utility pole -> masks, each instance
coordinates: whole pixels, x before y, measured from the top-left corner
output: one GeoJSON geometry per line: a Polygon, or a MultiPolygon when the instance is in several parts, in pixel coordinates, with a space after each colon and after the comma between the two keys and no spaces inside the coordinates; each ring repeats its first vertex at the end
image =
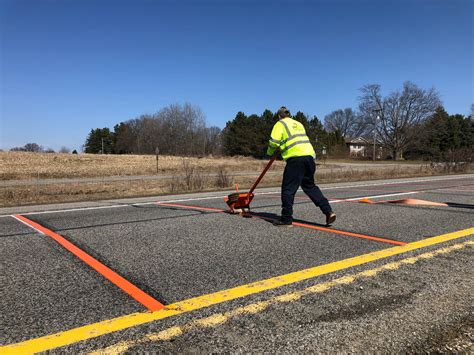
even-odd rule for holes
{"type": "Polygon", "coordinates": [[[156,160],[156,172],[158,175],[159,171],[159,149],[157,146],[155,150],[156,160]]]}
{"type": "Polygon", "coordinates": [[[104,154],[104,140],[102,136],[101,141],[101,148],[102,146],[101,150],[101,154],[104,154]]]}
{"type": "Polygon", "coordinates": [[[383,111],[380,109],[376,109],[372,111],[377,113],[376,114],[374,126],[373,143],[373,161],[377,160],[376,159],[376,137],[377,127],[377,123],[379,119],[379,112],[383,111]]]}

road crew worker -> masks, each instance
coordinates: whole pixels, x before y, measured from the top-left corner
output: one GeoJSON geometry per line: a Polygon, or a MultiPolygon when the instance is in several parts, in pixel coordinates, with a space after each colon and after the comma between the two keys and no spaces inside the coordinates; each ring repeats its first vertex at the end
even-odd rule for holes
{"type": "Polygon", "coordinates": [[[319,207],[326,217],[326,225],[333,223],[336,219],[336,215],[333,211],[328,201],[324,196],[319,188],[314,182],[314,176],[316,168],[315,161],[316,156],[315,151],[307,135],[303,124],[291,118],[290,112],[286,107],[282,106],[278,111],[278,116],[279,120],[274,126],[272,131],[267,152],[268,155],[273,155],[276,149],[279,149],[282,157],[286,161],[286,165],[284,170],[281,194],[282,206],[281,218],[273,223],[277,226],[292,226],[294,197],[300,185],[303,190],[317,207],[319,207]]]}

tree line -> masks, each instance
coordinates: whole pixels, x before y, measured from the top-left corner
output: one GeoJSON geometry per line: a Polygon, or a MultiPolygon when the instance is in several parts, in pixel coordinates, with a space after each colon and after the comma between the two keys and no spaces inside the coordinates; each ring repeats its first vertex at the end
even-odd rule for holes
{"type": "MultiPolygon", "coordinates": [[[[468,118],[460,114],[449,115],[442,106],[439,106],[433,115],[426,120],[414,126],[412,135],[414,138],[408,146],[406,153],[406,157],[411,159],[425,157],[446,160],[453,158],[460,160],[474,161],[474,116],[472,112],[468,118]]],[[[474,110],[473,104],[472,110],[474,110]]]]}
{"type": "Polygon", "coordinates": [[[430,159],[437,158],[449,151],[462,150],[472,155],[474,143],[474,103],[471,107],[471,115],[466,117],[459,114],[449,115],[443,107],[437,91],[433,88],[425,90],[410,82],[405,82],[401,90],[397,90],[383,97],[381,93],[381,86],[374,84],[364,86],[360,90],[361,94],[358,99],[359,103],[358,110],[354,111],[350,108],[335,111],[325,117],[325,127],[330,131],[339,130],[344,137],[354,137],[361,136],[370,139],[375,136],[377,144],[388,150],[392,159],[411,158],[425,158],[430,159]]]}
{"type": "MultiPolygon", "coordinates": [[[[248,116],[242,112],[238,112],[233,120],[228,122],[223,130],[222,135],[223,150],[224,154],[233,156],[234,155],[252,156],[258,158],[265,157],[271,131],[274,125],[278,120],[277,114],[267,109],[261,115],[253,114],[248,116]]],[[[317,151],[321,152],[328,147],[340,146],[344,144],[344,139],[338,130],[331,132],[326,131],[317,116],[310,116],[299,111],[292,117],[304,125],[308,136],[317,151]]]]}
{"type": "MultiPolygon", "coordinates": [[[[12,151],[25,152],[44,153],[55,153],[57,152],[56,151],[51,148],[46,148],[36,143],[28,143],[23,146],[19,147],[14,147],[9,150],[12,151]]],[[[70,149],[64,146],[57,151],[59,153],[71,153],[70,149]]],[[[78,154],[77,150],[73,150],[71,154],[78,154]]]]}
{"type": "Polygon", "coordinates": [[[221,130],[217,127],[207,127],[204,115],[199,107],[187,103],[183,104],[173,104],[166,107],[154,114],[147,114],[115,125],[113,130],[106,128],[100,128],[92,129],[86,139],[84,146],[84,152],[89,153],[120,154],[157,154],[195,156],[202,156],[212,154],[219,154],[221,150],[221,130]]]}
{"type": "MultiPolygon", "coordinates": [[[[293,117],[305,126],[308,136],[319,153],[326,151],[331,156],[347,155],[346,139],[361,137],[373,142],[373,136],[377,144],[388,152],[384,158],[399,159],[405,158],[414,159],[439,159],[450,153],[462,151],[465,158],[472,160],[474,143],[474,105],[471,106],[471,115],[466,117],[459,114],[449,115],[443,107],[437,91],[433,88],[425,90],[410,82],[405,82],[401,90],[397,90],[384,97],[381,93],[381,86],[374,84],[364,86],[360,90],[361,94],[358,98],[359,104],[357,110],[350,108],[336,110],[325,116],[323,126],[316,116],[311,116],[298,112],[293,117]]],[[[223,131],[223,143],[224,153],[231,155],[250,155],[256,157],[264,156],[273,124],[277,121],[277,116],[267,109],[261,116],[255,115],[247,116],[240,111],[233,120],[228,122],[223,131]]]]}
{"type": "MultiPolygon", "coordinates": [[[[388,152],[386,157],[394,159],[417,159],[421,158],[434,159],[453,151],[464,150],[468,154],[473,151],[474,141],[473,104],[470,116],[465,116],[458,114],[451,115],[446,112],[435,88],[423,89],[410,82],[405,82],[400,90],[396,90],[386,95],[382,95],[381,86],[376,84],[365,85],[360,90],[357,109],[347,108],[335,110],[324,117],[324,123],[317,117],[298,111],[292,116],[305,126],[308,136],[319,154],[326,153],[333,157],[347,154],[346,139],[362,137],[372,140],[376,136],[376,143],[388,152]]],[[[217,155],[265,157],[269,137],[273,126],[278,121],[277,114],[268,109],[261,114],[246,114],[240,110],[233,119],[227,122],[223,130],[217,127],[208,127],[203,113],[199,107],[186,103],[170,105],[153,114],[149,114],[117,124],[112,130],[108,128],[97,128],[91,130],[84,145],[84,152],[89,153],[122,154],[160,154],[194,156],[217,155]]]]}

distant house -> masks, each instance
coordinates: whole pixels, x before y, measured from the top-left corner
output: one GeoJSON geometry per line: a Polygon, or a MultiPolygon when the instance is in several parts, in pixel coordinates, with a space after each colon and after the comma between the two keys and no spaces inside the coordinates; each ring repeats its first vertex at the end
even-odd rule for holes
{"type": "MultiPolygon", "coordinates": [[[[359,137],[355,138],[345,138],[345,143],[349,150],[350,157],[361,157],[363,158],[372,157],[373,153],[373,140],[368,139],[363,137],[359,137]]],[[[377,143],[376,159],[380,159],[382,154],[382,147],[377,143]]]]}

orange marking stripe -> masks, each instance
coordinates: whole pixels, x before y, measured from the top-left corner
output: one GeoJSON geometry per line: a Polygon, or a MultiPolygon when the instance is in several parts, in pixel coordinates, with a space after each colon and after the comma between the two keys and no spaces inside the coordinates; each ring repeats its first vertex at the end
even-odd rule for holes
{"type": "Polygon", "coordinates": [[[174,207],[190,209],[206,211],[217,212],[223,213],[226,212],[225,210],[212,208],[203,207],[186,205],[181,204],[177,204],[167,203],[157,202],[157,205],[160,205],[170,207],[174,207]]]}
{"type": "Polygon", "coordinates": [[[31,227],[47,235],[99,273],[107,279],[143,305],[152,312],[160,310],[165,307],[163,304],[156,300],[112,270],[70,242],[60,235],[25,217],[20,215],[15,215],[15,217],[31,227]]]}
{"type": "Polygon", "coordinates": [[[395,245],[406,245],[407,243],[405,242],[389,239],[377,237],[370,236],[356,233],[344,231],[333,229],[323,227],[315,226],[307,224],[303,224],[298,222],[293,222],[293,224],[301,227],[318,230],[327,232],[337,234],[348,236],[375,241],[382,242],[395,245]]]}
{"type": "Polygon", "coordinates": [[[426,200],[408,198],[408,199],[395,200],[391,200],[373,201],[368,198],[356,201],[360,203],[373,204],[395,204],[410,205],[431,206],[438,206],[447,207],[450,206],[446,203],[435,202],[426,200]]]}
{"type": "MultiPolygon", "coordinates": [[[[395,245],[405,245],[408,243],[404,242],[390,239],[370,236],[356,233],[343,231],[334,229],[316,226],[297,222],[293,222],[293,225],[300,227],[317,230],[326,232],[336,234],[354,237],[364,239],[375,241],[382,242],[395,245]]],[[[250,216],[262,219],[267,220],[275,221],[276,219],[272,218],[259,216],[254,214],[250,213],[250,216]]]]}
{"type": "MultiPolygon", "coordinates": [[[[377,237],[370,236],[356,233],[349,232],[328,228],[311,225],[297,222],[293,222],[293,225],[300,227],[317,230],[330,233],[370,240],[380,242],[396,245],[405,245],[408,243],[395,240],[377,237]]],[[[160,205],[174,207],[190,209],[219,212],[223,213],[226,212],[225,210],[210,208],[177,204],[159,203],[156,204],[160,205]]],[[[259,216],[252,213],[246,213],[246,215],[266,220],[274,221],[274,218],[264,217],[259,216]]]]}

